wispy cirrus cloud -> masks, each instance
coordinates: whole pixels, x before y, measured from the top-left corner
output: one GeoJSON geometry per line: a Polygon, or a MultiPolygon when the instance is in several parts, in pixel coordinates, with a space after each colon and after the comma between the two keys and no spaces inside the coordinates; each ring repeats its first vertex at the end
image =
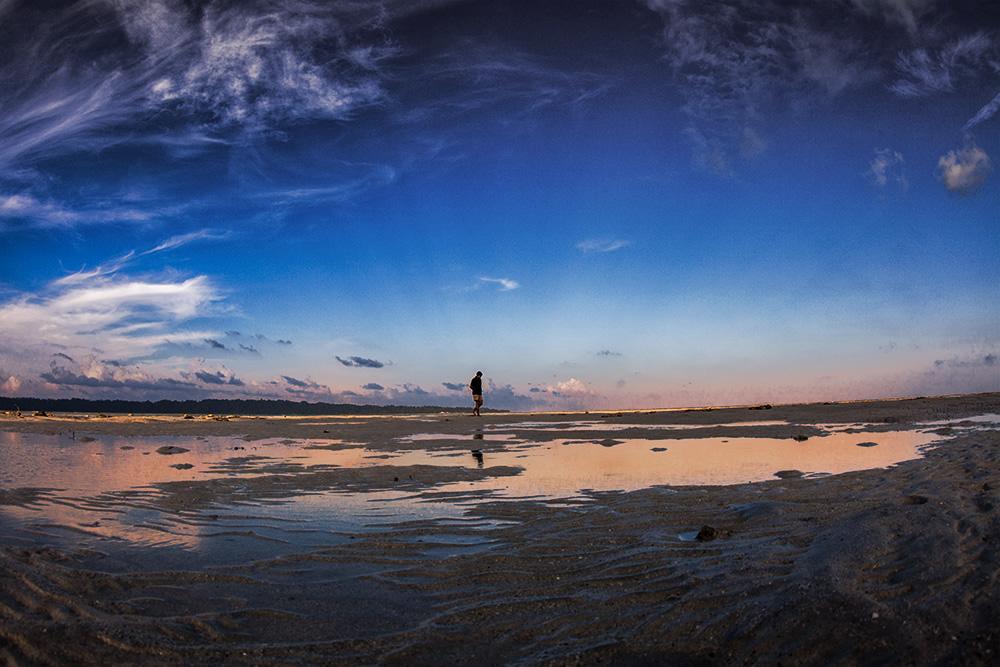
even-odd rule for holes
{"type": "Polygon", "coordinates": [[[30,343],[41,340],[73,349],[101,348],[113,357],[131,357],[146,353],[165,342],[168,337],[173,341],[201,341],[211,337],[211,332],[185,330],[176,326],[187,320],[207,314],[221,297],[205,275],[178,281],[157,281],[116,277],[96,276],[65,287],[54,284],[50,292],[42,296],[25,295],[0,306],[0,331],[11,338],[30,343]]]}
{"type": "Polygon", "coordinates": [[[490,284],[497,285],[500,291],[511,291],[519,288],[520,284],[516,281],[511,279],[505,278],[479,277],[478,280],[480,286],[490,284]]]}
{"type": "Polygon", "coordinates": [[[963,128],[964,131],[968,131],[973,127],[993,117],[1000,109],[1000,92],[994,98],[980,109],[966,124],[963,128]]]}
{"type": "Polygon", "coordinates": [[[51,285],[62,287],[82,283],[120,272],[141,257],[172,250],[197,241],[222,239],[230,237],[227,232],[216,232],[206,229],[172,237],[160,243],[154,247],[143,251],[131,251],[122,256],[111,260],[92,269],[83,269],[54,280],[51,285]]]}
{"type": "Polygon", "coordinates": [[[12,226],[15,220],[30,220],[34,226],[42,228],[70,228],[80,225],[119,223],[143,223],[155,218],[178,211],[177,207],[169,207],[165,210],[152,208],[144,208],[99,201],[76,207],[51,199],[39,199],[29,191],[8,195],[0,194],[0,232],[12,226]]]}
{"type": "Polygon", "coordinates": [[[587,239],[576,244],[576,248],[586,254],[591,253],[606,253],[615,251],[626,247],[630,245],[630,240],[610,239],[603,240],[587,239]]]}
{"type": "Polygon", "coordinates": [[[0,304],[0,335],[11,345],[19,345],[29,350],[54,352],[69,358],[99,352],[103,357],[120,359],[150,357],[180,347],[225,348],[217,332],[189,326],[190,322],[220,313],[224,297],[207,275],[183,278],[128,274],[126,269],[139,256],[168,250],[208,236],[200,232],[182,238],[176,237],[142,253],[131,252],[91,269],[84,269],[52,280],[38,292],[15,294],[0,304]]]}
{"type": "Polygon", "coordinates": [[[872,79],[871,67],[863,57],[864,45],[853,32],[859,14],[843,13],[835,21],[823,5],[802,6],[790,13],[785,3],[747,0],[725,3],[703,3],[684,0],[646,0],[646,5],[663,18],[665,60],[685,101],[682,110],[689,120],[683,131],[692,146],[696,165],[717,172],[731,172],[737,160],[754,156],[766,146],[765,121],[772,111],[807,106],[826,96],[842,92],[872,79]]]}
{"type": "Polygon", "coordinates": [[[171,237],[152,248],[139,254],[146,255],[178,248],[195,242],[202,241],[224,240],[231,236],[230,231],[219,231],[208,229],[202,229],[171,237]]]}
{"type": "Polygon", "coordinates": [[[420,77],[423,82],[431,81],[450,93],[436,98],[431,105],[422,105],[409,110],[403,118],[410,121],[422,120],[433,114],[462,114],[497,105],[508,105],[519,113],[528,113],[554,105],[574,105],[606,93],[613,86],[609,76],[583,69],[576,70],[554,67],[535,56],[496,42],[465,38],[450,45],[425,65],[420,77]]]}
{"type": "Polygon", "coordinates": [[[0,77],[6,92],[0,118],[0,219],[23,220],[34,226],[59,227],[161,219],[172,214],[151,202],[113,203],[120,194],[109,182],[105,204],[94,199],[94,182],[79,202],[50,173],[68,155],[94,156],[105,150],[127,147],[160,148],[165,155],[187,156],[208,150],[232,150],[251,145],[264,136],[276,136],[302,121],[347,119],[358,110],[382,102],[381,66],[397,49],[379,29],[385,9],[353,3],[257,0],[244,3],[185,3],[163,0],[135,3],[118,0],[99,0],[44,7],[7,3],[5,13],[18,19],[0,22],[0,42],[9,45],[0,52],[0,77]]]}
{"type": "Polygon", "coordinates": [[[376,102],[382,94],[376,73],[380,62],[393,53],[392,45],[352,44],[334,5],[307,2],[289,3],[253,3],[221,6],[207,5],[194,31],[177,33],[176,25],[190,24],[193,14],[182,5],[120,3],[124,24],[131,38],[156,53],[175,51],[179,56],[162,71],[157,71],[149,89],[149,102],[191,113],[208,115],[210,123],[222,127],[239,126],[243,131],[262,132],[292,120],[320,118],[344,119],[360,106],[376,102]],[[171,35],[166,41],[161,34],[171,35]]]}
{"type": "MultiPolygon", "coordinates": [[[[379,82],[379,64],[395,52],[391,43],[368,31],[364,42],[354,42],[352,32],[382,19],[378,8],[303,1],[285,2],[208,3],[197,7],[169,0],[134,3],[117,0],[101,0],[45,10],[44,18],[17,22],[5,39],[17,46],[1,70],[7,80],[19,82],[0,115],[0,130],[6,139],[0,151],[0,169],[21,159],[121,142],[104,131],[128,121],[131,130],[123,140],[149,140],[160,135],[165,123],[146,124],[150,112],[168,112],[175,125],[214,131],[228,128],[251,134],[272,131],[289,122],[320,118],[343,119],[360,107],[378,102],[383,94],[379,82]]],[[[173,134],[174,140],[188,132],[173,134]]]]}
{"type": "Polygon", "coordinates": [[[985,32],[978,32],[971,35],[966,35],[948,42],[936,49],[919,48],[899,55],[896,62],[896,69],[901,77],[889,87],[893,92],[902,97],[920,97],[936,93],[953,91],[958,82],[971,80],[977,77],[988,64],[988,55],[996,51],[994,41],[985,32]]]}
{"type": "MultiPolygon", "coordinates": [[[[951,91],[990,72],[999,55],[996,37],[980,29],[981,22],[943,20],[949,10],[935,0],[853,0],[850,4],[798,3],[791,12],[787,3],[770,0],[738,0],[722,3],[707,3],[690,0],[644,0],[647,6],[662,17],[665,58],[684,102],[682,110],[689,120],[683,131],[694,150],[695,165],[722,173],[731,173],[740,160],[760,152],[766,146],[768,120],[776,112],[811,108],[831,97],[872,85],[886,86],[899,97],[917,97],[951,91]],[[899,37],[902,30],[908,43],[918,45],[899,53],[895,39],[880,40],[877,36],[892,35],[899,37]]],[[[985,107],[983,115],[996,112],[985,107]]]]}

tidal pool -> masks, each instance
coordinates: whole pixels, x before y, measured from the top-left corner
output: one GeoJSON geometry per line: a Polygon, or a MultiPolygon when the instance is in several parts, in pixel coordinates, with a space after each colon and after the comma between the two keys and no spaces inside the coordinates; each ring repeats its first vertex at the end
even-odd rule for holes
{"type": "MultiPolygon", "coordinates": [[[[249,441],[236,437],[177,437],[53,436],[0,432],[0,537],[6,543],[52,540],[98,548],[117,541],[142,546],[177,545],[203,554],[228,553],[240,543],[256,555],[344,544],[355,532],[381,530],[388,524],[434,522],[438,528],[450,521],[465,528],[483,525],[465,515],[468,508],[478,502],[520,499],[585,501],[589,492],[626,491],[657,485],[729,485],[761,482],[789,476],[813,477],[863,469],[884,468],[921,455],[921,449],[942,438],[927,428],[887,432],[866,432],[862,425],[822,427],[824,435],[804,439],[751,437],[674,438],[663,434],[671,429],[644,428],[649,438],[614,438],[620,428],[594,422],[570,423],[566,436],[578,431],[606,430],[608,437],[598,440],[558,436],[547,441],[531,441],[516,433],[542,426],[525,422],[474,430],[464,435],[419,433],[399,440],[408,447],[376,449],[333,440],[281,439],[249,441]],[[378,469],[379,483],[341,483],[353,473],[378,469]],[[417,468],[423,471],[420,483],[409,481],[417,468]],[[454,475],[454,470],[470,469],[477,474],[454,475]],[[413,449],[411,443],[427,441],[427,448],[413,449]]],[[[453,539],[476,547],[467,534],[453,539]]],[[[974,425],[996,420],[963,420],[974,425]]],[[[775,424],[761,421],[746,426],[775,424]]]]}

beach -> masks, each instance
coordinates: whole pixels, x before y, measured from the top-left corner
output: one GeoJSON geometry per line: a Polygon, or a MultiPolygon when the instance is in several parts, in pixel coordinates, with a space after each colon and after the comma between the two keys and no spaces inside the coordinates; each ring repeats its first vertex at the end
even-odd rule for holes
{"type": "Polygon", "coordinates": [[[185,664],[629,665],[796,664],[996,665],[1000,647],[1000,393],[895,400],[681,410],[399,415],[372,417],[250,417],[235,415],[3,415],[0,444],[15,453],[31,446],[59,448],[51,483],[26,485],[22,480],[45,477],[45,462],[8,458],[0,483],[0,656],[10,665],[185,664]],[[607,461],[636,443],[667,461],[687,444],[759,438],[788,447],[820,447],[838,434],[854,437],[849,450],[878,452],[897,433],[918,434],[921,455],[883,467],[837,472],[776,467],[764,478],[724,484],[635,483],[628,488],[589,486],[571,494],[526,492],[513,485],[531,471],[517,459],[548,447],[557,453],[590,446],[607,461]],[[74,450],[104,444],[85,459],[95,467],[85,480],[72,480],[74,450]],[[141,464],[161,476],[127,483],[128,470],[141,464]],[[385,519],[368,522],[368,513],[385,506],[385,519]],[[197,448],[216,446],[214,459],[197,448]],[[337,523],[340,510],[354,522],[337,523]]]}

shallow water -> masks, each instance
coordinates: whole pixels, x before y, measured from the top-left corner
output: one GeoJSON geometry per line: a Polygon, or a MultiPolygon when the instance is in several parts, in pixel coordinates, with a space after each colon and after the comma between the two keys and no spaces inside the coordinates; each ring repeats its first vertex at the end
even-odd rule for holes
{"type": "Polygon", "coordinates": [[[238,438],[116,437],[103,435],[91,441],[52,436],[0,432],[0,488],[49,488],[81,495],[145,487],[158,483],[277,474],[294,474],[324,467],[360,468],[378,465],[408,466],[419,465],[471,467],[512,466],[523,468],[521,475],[466,483],[508,497],[525,496],[563,497],[576,495],[585,490],[631,490],[656,485],[723,485],[765,481],[781,470],[799,470],[805,475],[836,474],[853,470],[883,468],[920,455],[920,448],[941,437],[921,430],[872,433],[827,431],[826,435],[799,442],[790,438],[731,437],[727,438],[655,439],[553,440],[542,443],[527,441],[508,433],[416,434],[400,441],[436,441],[438,449],[373,450],[329,440],[260,440],[250,443],[238,438]],[[177,453],[160,453],[167,446],[177,453]]]}
{"type": "MultiPolygon", "coordinates": [[[[346,543],[356,532],[382,529],[387,524],[434,521],[439,544],[476,549],[489,542],[469,538],[467,530],[441,531],[450,521],[464,529],[485,525],[465,516],[466,508],[484,500],[574,498],[585,503],[588,492],[627,491],[657,485],[725,485],[774,480],[780,470],[807,477],[886,467],[920,456],[922,448],[942,437],[928,430],[858,432],[860,425],[827,427],[824,435],[799,442],[790,438],[663,438],[661,429],[643,427],[654,438],[586,440],[566,438],[534,443],[513,434],[526,424],[511,424],[463,435],[420,433],[400,441],[434,441],[431,449],[376,450],[331,440],[275,439],[249,442],[237,437],[97,437],[93,439],[0,432],[0,490],[46,489],[27,504],[0,505],[0,537],[5,542],[57,541],[105,550],[109,544],[183,547],[211,560],[242,548],[255,558],[346,543]],[[436,484],[416,490],[384,488],[362,491],[298,482],[323,471],[392,466],[403,470],[415,465],[479,469],[488,476],[479,480],[436,484]],[[163,505],[164,484],[227,481],[236,484],[270,475],[291,481],[278,493],[264,491],[212,496],[210,501],[189,508],[163,505]],[[487,475],[494,465],[521,468],[516,477],[487,475]]],[[[566,431],[596,430],[589,422],[571,423],[566,431]]]]}

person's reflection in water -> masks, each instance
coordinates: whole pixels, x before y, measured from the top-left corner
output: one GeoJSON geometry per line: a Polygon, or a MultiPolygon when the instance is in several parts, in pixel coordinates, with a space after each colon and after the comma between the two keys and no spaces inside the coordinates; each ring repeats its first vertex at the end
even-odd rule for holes
{"type": "MultiPolygon", "coordinates": [[[[471,452],[473,456],[476,460],[479,468],[482,468],[484,464],[484,460],[483,455],[481,449],[472,449],[471,452]]],[[[476,433],[472,435],[474,440],[483,440],[483,433],[476,433]]]]}

